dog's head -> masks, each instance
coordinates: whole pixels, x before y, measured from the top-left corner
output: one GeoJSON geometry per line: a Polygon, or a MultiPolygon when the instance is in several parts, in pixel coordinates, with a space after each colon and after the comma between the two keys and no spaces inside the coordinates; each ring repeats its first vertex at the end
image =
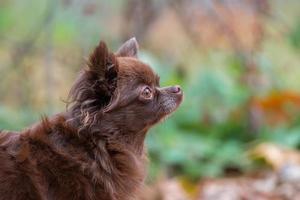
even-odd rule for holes
{"type": "Polygon", "coordinates": [[[160,87],[159,82],[159,76],[146,64],[142,62],[137,58],[138,50],[138,43],[134,37],[123,44],[116,53],[109,52],[104,42],[100,42],[93,52],[90,56],[88,62],[88,67],[81,74],[71,90],[70,95],[73,104],[72,109],[80,116],[80,120],[83,124],[96,125],[100,120],[104,120],[103,126],[107,126],[107,123],[116,126],[113,128],[121,128],[131,132],[138,132],[147,129],[176,110],[182,101],[183,95],[181,88],[178,86],[164,87],[160,87]]]}

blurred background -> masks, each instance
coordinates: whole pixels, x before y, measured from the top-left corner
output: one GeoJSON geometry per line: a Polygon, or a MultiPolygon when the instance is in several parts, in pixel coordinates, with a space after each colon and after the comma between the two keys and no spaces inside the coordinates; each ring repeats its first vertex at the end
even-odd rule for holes
{"type": "Polygon", "coordinates": [[[20,130],[40,119],[41,115],[50,115],[64,110],[68,91],[78,72],[85,63],[85,59],[100,39],[106,41],[111,48],[115,50],[126,40],[135,35],[140,45],[140,59],[150,64],[161,77],[161,85],[179,84],[184,88],[185,99],[179,110],[165,122],[152,129],[146,140],[150,157],[147,187],[142,193],[140,199],[151,200],[227,200],[252,199],[273,200],[282,199],[295,200],[300,198],[300,18],[300,2],[296,0],[164,0],[115,0],[107,1],[85,0],[0,0],[0,129],[20,130]]]}

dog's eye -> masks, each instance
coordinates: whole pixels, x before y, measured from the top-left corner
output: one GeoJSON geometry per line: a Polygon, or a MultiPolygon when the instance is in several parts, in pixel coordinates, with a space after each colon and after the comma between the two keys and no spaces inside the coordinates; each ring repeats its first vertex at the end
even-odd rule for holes
{"type": "Polygon", "coordinates": [[[141,93],[143,98],[148,99],[152,99],[153,95],[151,89],[149,87],[145,87],[142,92],[143,93],[141,93]]]}

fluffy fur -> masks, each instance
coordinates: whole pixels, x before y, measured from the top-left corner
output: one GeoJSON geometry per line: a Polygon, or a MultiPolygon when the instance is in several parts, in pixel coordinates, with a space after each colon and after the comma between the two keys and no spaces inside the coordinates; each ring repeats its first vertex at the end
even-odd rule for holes
{"type": "Polygon", "coordinates": [[[143,182],[145,175],[145,162],[144,139],[149,128],[176,109],[182,100],[182,92],[178,86],[165,88],[159,88],[159,78],[150,67],[137,59],[138,45],[134,38],[123,44],[116,54],[109,52],[104,42],[100,42],[91,55],[86,66],[80,73],[69,94],[69,101],[67,110],[49,118],[44,118],[38,123],[19,133],[0,131],[0,200],[64,200],[68,199],[77,200],[126,200],[133,199],[143,182]]]}

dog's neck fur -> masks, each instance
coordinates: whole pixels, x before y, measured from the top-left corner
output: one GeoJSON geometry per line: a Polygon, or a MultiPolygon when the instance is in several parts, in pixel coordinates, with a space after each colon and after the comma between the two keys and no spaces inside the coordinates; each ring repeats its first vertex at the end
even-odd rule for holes
{"type": "Polygon", "coordinates": [[[75,129],[80,131],[77,133],[84,138],[92,141],[96,143],[100,140],[103,142],[111,142],[123,144],[126,144],[126,147],[137,155],[143,156],[144,152],[144,142],[147,132],[149,128],[147,127],[141,130],[135,130],[131,128],[135,125],[128,125],[121,124],[119,125],[113,121],[113,119],[109,117],[102,113],[100,114],[98,113],[94,116],[89,116],[94,119],[91,123],[85,124],[83,115],[82,117],[77,111],[73,109],[74,110],[70,110],[63,114],[60,115],[66,118],[66,123],[75,129]]]}
{"type": "Polygon", "coordinates": [[[142,155],[144,151],[144,142],[146,134],[148,130],[148,128],[147,128],[140,130],[135,130],[130,128],[130,126],[132,127],[136,126],[134,124],[130,124],[125,127],[124,124],[118,126],[109,118],[102,118],[104,119],[100,120],[98,126],[97,125],[99,132],[97,133],[101,135],[103,134],[107,136],[107,138],[111,139],[119,143],[122,143],[127,145],[129,149],[130,149],[139,155],[142,155]]]}

